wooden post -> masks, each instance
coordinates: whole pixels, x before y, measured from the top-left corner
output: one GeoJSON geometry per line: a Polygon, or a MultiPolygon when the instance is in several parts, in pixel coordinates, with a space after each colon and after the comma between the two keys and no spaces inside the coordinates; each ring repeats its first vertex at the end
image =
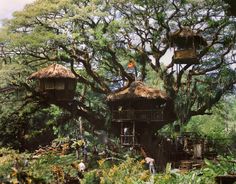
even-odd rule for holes
{"type": "Polygon", "coordinates": [[[82,139],[83,135],[83,123],[80,115],[79,120],[79,130],[80,136],[82,139]]]}
{"type": "MultiPolygon", "coordinates": [[[[82,121],[80,116],[78,121],[77,121],[76,136],[76,141],[81,140],[83,137],[83,126],[82,121]]],[[[76,146],[76,158],[79,159],[80,158],[79,153],[79,151],[76,146]]]]}
{"type": "Polygon", "coordinates": [[[123,121],[121,124],[120,135],[120,140],[122,146],[123,144],[123,137],[124,139],[123,134],[123,121]]]}
{"type": "Polygon", "coordinates": [[[132,121],[133,125],[132,136],[133,134],[132,139],[133,148],[135,145],[135,123],[136,122],[132,121]]]}

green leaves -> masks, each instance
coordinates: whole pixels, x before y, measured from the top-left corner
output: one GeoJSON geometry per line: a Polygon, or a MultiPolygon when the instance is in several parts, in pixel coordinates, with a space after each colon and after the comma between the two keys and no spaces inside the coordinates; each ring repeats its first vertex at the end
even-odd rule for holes
{"type": "MultiPolygon", "coordinates": [[[[127,63],[130,59],[135,59],[137,63],[137,79],[166,91],[175,102],[176,112],[179,121],[187,122],[192,115],[203,114],[211,109],[213,105],[219,101],[220,97],[232,88],[236,75],[232,68],[232,62],[230,57],[234,53],[235,41],[235,18],[226,17],[221,2],[210,0],[199,3],[194,0],[177,1],[153,0],[142,1],[138,0],[113,0],[109,1],[95,0],[37,0],[32,4],[25,7],[23,11],[15,13],[13,19],[8,21],[0,34],[0,41],[4,43],[4,48],[7,52],[2,61],[13,64],[5,67],[0,72],[0,85],[15,83],[22,85],[27,84],[26,78],[32,70],[38,69],[52,61],[70,66],[76,72],[79,85],[88,87],[89,92],[85,93],[81,105],[77,110],[82,110],[89,121],[91,116],[98,117],[105,122],[109,122],[108,108],[105,101],[106,95],[119,87],[123,87],[127,80],[132,81],[128,74],[127,63]],[[191,28],[196,34],[201,33],[208,43],[208,46],[197,49],[200,64],[179,67],[179,71],[173,62],[168,64],[160,59],[172,48],[170,34],[185,26],[191,28]],[[13,78],[19,70],[21,76],[13,78]],[[16,68],[13,63],[19,63],[16,68]],[[16,80],[20,78],[20,83],[16,80]]],[[[30,105],[17,112],[13,107],[12,112],[16,114],[22,123],[34,117],[27,117],[36,109],[30,105]]],[[[49,113],[51,119],[42,122],[52,125],[60,116],[61,110],[50,108],[49,113]]],[[[28,92],[23,91],[19,104],[32,103],[22,97],[29,97],[28,92]]],[[[78,86],[75,100],[79,101],[82,89],[78,86]]],[[[65,117],[77,118],[73,108],[72,113],[68,113],[65,117]]],[[[17,95],[8,95],[13,105],[17,95]]],[[[66,128],[61,130],[66,132],[70,129],[68,123],[66,128]]],[[[1,109],[7,115],[11,110],[6,106],[9,111],[1,109]]],[[[33,83],[30,87],[34,88],[33,83]]],[[[56,126],[55,130],[59,132],[56,126]]]]}
{"type": "Polygon", "coordinates": [[[231,151],[235,151],[232,145],[233,143],[233,137],[235,134],[235,132],[233,124],[235,124],[235,112],[234,110],[236,106],[236,102],[234,98],[236,98],[233,96],[228,96],[223,100],[218,103],[216,107],[212,108],[211,113],[212,111],[212,115],[208,115],[202,116],[192,117],[188,124],[184,127],[184,131],[191,132],[195,132],[199,134],[203,137],[207,137],[207,139],[212,140],[213,138],[215,145],[216,149],[218,153],[225,153],[225,149],[226,150],[230,149],[231,151]]]}

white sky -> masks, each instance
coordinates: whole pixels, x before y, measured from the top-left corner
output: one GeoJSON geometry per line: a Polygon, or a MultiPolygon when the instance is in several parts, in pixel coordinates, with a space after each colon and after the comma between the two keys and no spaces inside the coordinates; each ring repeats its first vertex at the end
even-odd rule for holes
{"type": "Polygon", "coordinates": [[[11,16],[14,11],[17,11],[22,10],[25,5],[34,1],[35,0],[0,0],[0,24],[1,26],[2,19],[9,18],[13,17],[11,16]]]}

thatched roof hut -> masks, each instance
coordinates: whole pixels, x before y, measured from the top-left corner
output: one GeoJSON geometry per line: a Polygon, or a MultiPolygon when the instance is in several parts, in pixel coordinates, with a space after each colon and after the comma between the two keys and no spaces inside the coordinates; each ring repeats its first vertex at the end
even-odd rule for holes
{"type": "Polygon", "coordinates": [[[53,64],[36,72],[32,74],[27,78],[30,79],[38,79],[55,78],[66,78],[75,79],[76,77],[70,70],[63,66],[59,64],[53,64]]]}
{"type": "Polygon", "coordinates": [[[164,125],[174,120],[176,116],[174,112],[174,107],[173,100],[167,94],[167,93],[158,89],[147,86],[141,81],[134,81],[129,87],[121,91],[111,94],[107,97],[107,101],[111,111],[112,119],[111,128],[115,135],[120,135],[121,145],[126,146],[149,145],[149,140],[151,139],[152,131],[160,129],[164,125]]]}
{"type": "Polygon", "coordinates": [[[47,100],[52,101],[50,102],[67,101],[72,101],[74,97],[76,85],[76,77],[70,70],[63,66],[58,64],[53,64],[49,66],[40,70],[39,71],[32,74],[27,78],[30,79],[36,79],[40,82],[38,84],[39,92],[41,92],[43,96],[47,98],[47,100]]]}
{"type": "Polygon", "coordinates": [[[161,91],[161,90],[146,86],[143,82],[139,81],[135,81],[129,87],[122,91],[115,93],[110,94],[107,98],[108,103],[109,102],[113,102],[119,100],[138,99],[138,98],[153,99],[161,99],[165,100],[169,98],[168,97],[167,94],[163,91],[161,91]]]}
{"type": "Polygon", "coordinates": [[[206,40],[198,33],[195,32],[189,28],[188,28],[184,27],[186,28],[181,28],[181,29],[169,34],[171,41],[172,45],[174,42],[177,46],[186,45],[186,44],[188,45],[194,43],[195,47],[200,47],[198,46],[202,45],[206,46],[207,44],[206,40]]]}
{"type": "Polygon", "coordinates": [[[231,16],[236,16],[236,1],[234,0],[223,0],[230,6],[227,8],[227,12],[226,13],[231,16]]]}

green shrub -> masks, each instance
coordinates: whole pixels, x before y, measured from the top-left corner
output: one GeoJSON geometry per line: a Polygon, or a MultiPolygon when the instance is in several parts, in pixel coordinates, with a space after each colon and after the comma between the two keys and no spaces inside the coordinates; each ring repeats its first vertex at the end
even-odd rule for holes
{"type": "Polygon", "coordinates": [[[104,160],[100,160],[99,164],[100,166],[100,179],[101,184],[112,184],[110,183],[124,184],[128,183],[132,184],[144,183],[150,179],[149,171],[145,170],[144,169],[143,167],[144,161],[135,161],[134,159],[130,158],[127,159],[127,160],[117,165],[113,165],[111,168],[107,167],[106,162],[108,161],[104,160]]]}
{"type": "Polygon", "coordinates": [[[230,161],[234,159],[231,157],[219,157],[220,162],[215,162],[207,160],[205,160],[205,166],[201,169],[197,170],[193,170],[186,173],[176,172],[166,169],[168,170],[164,173],[160,173],[156,175],[155,176],[154,183],[159,184],[180,184],[178,183],[185,184],[215,184],[215,177],[219,175],[225,175],[231,173],[231,172],[236,170],[235,166],[232,164],[230,164],[230,161]]]}
{"type": "Polygon", "coordinates": [[[95,170],[91,171],[85,174],[85,177],[82,181],[83,184],[100,184],[99,170],[95,170]]]}

